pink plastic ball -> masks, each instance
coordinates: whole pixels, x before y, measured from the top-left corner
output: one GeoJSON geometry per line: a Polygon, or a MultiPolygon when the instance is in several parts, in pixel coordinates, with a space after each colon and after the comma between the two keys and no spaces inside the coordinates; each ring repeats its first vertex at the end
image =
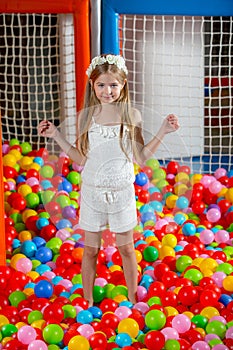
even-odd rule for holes
{"type": "Polygon", "coordinates": [[[233,325],[231,328],[230,326],[227,330],[225,335],[226,339],[231,338],[229,339],[233,339],[233,325]]]}
{"type": "Polygon", "coordinates": [[[192,350],[209,350],[211,349],[207,342],[203,341],[196,341],[192,346],[192,350]]]}
{"type": "Polygon", "coordinates": [[[19,271],[24,272],[22,273],[27,273],[31,271],[32,269],[32,262],[29,258],[25,257],[26,258],[19,258],[21,259],[17,260],[16,265],[16,270],[19,271]]]}
{"type": "Polygon", "coordinates": [[[130,310],[131,309],[125,306],[120,306],[114,311],[116,312],[114,312],[117,317],[121,320],[122,320],[129,317],[132,313],[132,311],[130,310]]]}
{"type": "Polygon", "coordinates": [[[221,213],[218,209],[212,208],[208,210],[206,216],[208,221],[212,223],[214,223],[218,221],[221,217],[221,213]]]}
{"type": "Polygon", "coordinates": [[[205,229],[200,232],[200,241],[204,244],[209,244],[213,242],[215,237],[214,233],[210,230],[209,229],[205,229]]]}
{"type": "Polygon", "coordinates": [[[36,338],[37,337],[37,333],[35,329],[33,327],[25,325],[26,326],[22,326],[18,331],[17,336],[19,341],[24,344],[29,344],[33,342],[36,338]]]}
{"type": "Polygon", "coordinates": [[[226,176],[227,172],[226,169],[222,168],[218,168],[214,173],[215,178],[218,179],[224,176],[226,176]]]}
{"type": "Polygon", "coordinates": [[[177,339],[175,340],[179,339],[179,335],[177,330],[174,328],[170,327],[166,327],[162,329],[161,332],[164,336],[165,337],[165,341],[167,341],[169,339],[177,339]]]}
{"type": "Polygon", "coordinates": [[[215,235],[215,241],[218,243],[224,243],[228,241],[230,237],[229,238],[229,233],[225,230],[220,230],[216,232],[215,235]]]}
{"type": "Polygon", "coordinates": [[[95,284],[94,282],[95,285],[103,287],[108,284],[107,280],[105,278],[99,277],[95,279],[95,284]]]}
{"type": "Polygon", "coordinates": [[[142,314],[146,314],[146,313],[149,309],[149,307],[147,303],[143,302],[139,302],[135,304],[133,308],[134,309],[135,309],[142,313],[142,314]]]}
{"type": "Polygon", "coordinates": [[[79,326],[77,330],[78,330],[79,333],[83,336],[88,339],[93,333],[94,335],[94,329],[91,325],[87,324],[83,324],[79,326]]]}
{"type": "Polygon", "coordinates": [[[217,271],[216,273],[215,271],[211,277],[212,279],[218,287],[222,288],[223,284],[223,281],[226,276],[226,274],[225,273],[221,271],[217,271]]]}
{"type": "Polygon", "coordinates": [[[138,301],[142,301],[147,295],[147,290],[146,288],[142,286],[138,286],[137,289],[137,295],[138,301]]]}
{"type": "Polygon", "coordinates": [[[180,315],[175,315],[173,319],[172,320],[172,327],[176,329],[178,332],[179,333],[183,333],[187,332],[190,328],[191,326],[191,322],[188,316],[187,316],[183,314],[178,314],[180,315]]]}
{"type": "Polygon", "coordinates": [[[45,342],[41,340],[35,340],[29,344],[28,349],[29,350],[48,350],[48,348],[45,342]]]}
{"type": "Polygon", "coordinates": [[[209,186],[209,191],[213,194],[218,194],[221,190],[223,186],[222,185],[219,181],[215,180],[216,181],[211,182],[209,186]]]}

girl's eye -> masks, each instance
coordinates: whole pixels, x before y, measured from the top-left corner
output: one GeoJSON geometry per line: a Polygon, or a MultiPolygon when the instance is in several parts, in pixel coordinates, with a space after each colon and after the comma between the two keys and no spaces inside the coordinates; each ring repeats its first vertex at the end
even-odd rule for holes
{"type": "Polygon", "coordinates": [[[113,87],[117,87],[119,85],[115,84],[110,85],[113,87]]]}

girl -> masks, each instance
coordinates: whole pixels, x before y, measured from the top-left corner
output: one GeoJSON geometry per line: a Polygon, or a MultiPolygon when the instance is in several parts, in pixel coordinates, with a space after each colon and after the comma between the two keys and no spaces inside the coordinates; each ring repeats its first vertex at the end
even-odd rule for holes
{"type": "Polygon", "coordinates": [[[122,258],[123,268],[128,291],[128,298],[132,303],[136,303],[137,280],[138,276],[136,258],[134,250],[133,229],[137,223],[135,194],[133,185],[135,178],[134,173],[133,158],[141,165],[155,153],[163,138],[167,134],[177,130],[179,126],[177,117],[171,114],[166,117],[157,133],[148,144],[144,144],[140,111],[131,107],[129,93],[127,77],[128,71],[122,56],[106,54],[93,58],[87,71],[88,81],[84,103],[84,108],[80,114],[77,125],[77,142],[76,147],[71,146],[52,123],[43,120],[39,125],[39,134],[46,137],[52,137],[69,157],[79,165],[83,165],[79,224],[85,231],[85,241],[82,265],[82,277],[84,296],[89,301],[89,306],[93,305],[93,289],[96,273],[96,265],[98,254],[101,244],[101,232],[108,227],[116,234],[116,243],[122,258]]]}

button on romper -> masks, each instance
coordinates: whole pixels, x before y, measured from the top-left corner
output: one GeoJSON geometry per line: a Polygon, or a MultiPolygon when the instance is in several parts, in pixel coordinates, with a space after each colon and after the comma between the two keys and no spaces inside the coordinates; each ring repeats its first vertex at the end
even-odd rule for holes
{"type": "Polygon", "coordinates": [[[97,124],[93,117],[93,122],[88,132],[89,144],[89,149],[86,162],[82,174],[80,214],[79,224],[82,229],[93,232],[98,232],[108,228],[113,232],[125,232],[135,227],[137,223],[136,206],[134,187],[133,183],[135,179],[131,143],[128,137],[128,128],[124,125],[123,138],[123,142],[126,147],[127,157],[120,147],[120,125],[113,126],[97,124]]]}

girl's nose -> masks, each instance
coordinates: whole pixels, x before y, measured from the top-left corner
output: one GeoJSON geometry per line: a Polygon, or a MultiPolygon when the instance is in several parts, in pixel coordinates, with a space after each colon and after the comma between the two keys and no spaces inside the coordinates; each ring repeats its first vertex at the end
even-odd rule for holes
{"type": "Polygon", "coordinates": [[[105,92],[108,94],[111,94],[111,87],[110,86],[106,86],[105,88],[105,92]]]}

